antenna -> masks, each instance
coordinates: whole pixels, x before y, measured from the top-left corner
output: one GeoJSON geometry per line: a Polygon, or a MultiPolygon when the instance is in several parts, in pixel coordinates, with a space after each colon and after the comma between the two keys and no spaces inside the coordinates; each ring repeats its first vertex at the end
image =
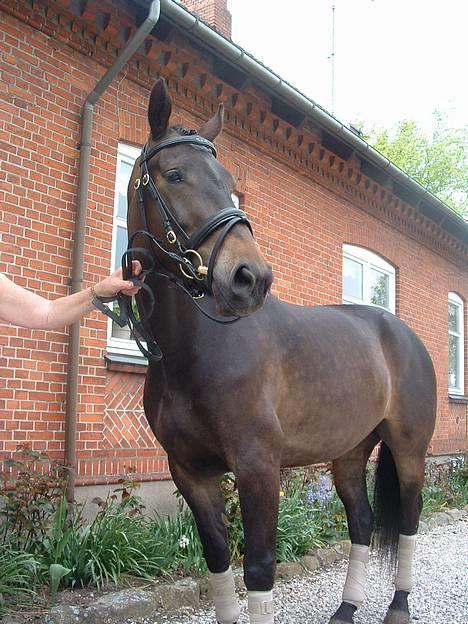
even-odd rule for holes
{"type": "Polygon", "coordinates": [[[332,6],[332,33],[331,54],[330,59],[331,57],[331,112],[334,116],[335,92],[335,3],[332,6]]]}

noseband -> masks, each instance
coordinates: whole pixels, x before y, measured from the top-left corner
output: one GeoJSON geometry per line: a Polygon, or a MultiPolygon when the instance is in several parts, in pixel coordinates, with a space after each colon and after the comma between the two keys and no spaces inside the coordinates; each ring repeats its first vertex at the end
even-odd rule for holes
{"type": "MultiPolygon", "coordinates": [[[[203,297],[205,293],[212,293],[213,272],[217,256],[226,237],[233,227],[239,223],[245,223],[253,231],[244,211],[231,206],[221,209],[201,225],[190,236],[180,225],[161,195],[149,172],[148,163],[154,156],[164,149],[183,144],[197,145],[209,149],[215,158],[217,154],[215,146],[208,140],[196,134],[177,137],[164,141],[150,149],[145,144],[140,157],[140,177],[135,180],[134,187],[136,191],[143,228],[133,233],[129,240],[127,249],[122,258],[123,277],[139,285],[148,294],[150,311],[146,318],[147,321],[153,312],[155,302],[154,293],[150,287],[142,281],[143,277],[150,274],[166,278],[182,292],[190,296],[200,311],[210,319],[220,323],[230,324],[239,318],[223,319],[215,317],[202,308],[195,300],[203,297]],[[158,239],[149,232],[145,202],[145,192],[149,193],[150,197],[156,205],[165,231],[165,242],[158,239]],[[154,246],[169,260],[179,265],[180,275],[156,269],[154,246]],[[198,249],[211,234],[222,227],[222,229],[213,247],[207,266],[204,265],[198,249]],[[144,257],[150,265],[136,278],[132,276],[132,257],[135,253],[144,257]],[[133,247],[133,241],[138,235],[149,239],[152,246],[153,253],[142,247],[133,247]],[[168,250],[166,244],[171,245],[168,250]]],[[[162,353],[158,344],[135,316],[132,307],[132,298],[121,294],[116,297],[93,299],[94,305],[111,318],[121,327],[128,325],[132,336],[140,350],[149,360],[158,361],[162,359],[162,353]],[[104,304],[117,299],[120,311],[119,315],[104,304]],[[141,342],[146,341],[147,349],[141,342]]]]}

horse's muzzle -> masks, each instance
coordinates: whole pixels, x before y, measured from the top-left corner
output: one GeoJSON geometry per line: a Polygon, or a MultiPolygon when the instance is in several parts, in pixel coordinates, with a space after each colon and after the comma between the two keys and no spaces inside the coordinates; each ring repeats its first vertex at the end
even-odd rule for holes
{"type": "Polygon", "coordinates": [[[263,263],[261,265],[242,262],[233,268],[226,288],[215,288],[214,293],[217,301],[219,314],[226,315],[247,316],[255,311],[263,305],[272,285],[273,279],[273,275],[271,266],[263,263]]]}

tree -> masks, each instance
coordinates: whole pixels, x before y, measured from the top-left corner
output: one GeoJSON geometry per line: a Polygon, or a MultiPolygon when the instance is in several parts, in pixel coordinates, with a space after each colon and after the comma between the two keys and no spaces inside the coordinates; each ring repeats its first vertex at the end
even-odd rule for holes
{"type": "Polygon", "coordinates": [[[434,130],[431,135],[426,135],[414,120],[403,120],[391,131],[383,129],[375,130],[368,134],[366,138],[370,144],[395,164],[462,216],[468,219],[468,126],[456,129],[448,127],[446,117],[436,110],[434,130]]]}

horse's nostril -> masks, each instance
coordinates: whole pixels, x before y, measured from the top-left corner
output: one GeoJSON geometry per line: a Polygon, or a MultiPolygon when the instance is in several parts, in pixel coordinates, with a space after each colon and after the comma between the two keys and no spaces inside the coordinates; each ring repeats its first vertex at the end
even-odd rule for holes
{"type": "Polygon", "coordinates": [[[255,276],[252,272],[247,265],[241,265],[237,270],[233,278],[232,283],[232,287],[235,293],[240,294],[251,293],[254,289],[256,282],[255,276]]]}

